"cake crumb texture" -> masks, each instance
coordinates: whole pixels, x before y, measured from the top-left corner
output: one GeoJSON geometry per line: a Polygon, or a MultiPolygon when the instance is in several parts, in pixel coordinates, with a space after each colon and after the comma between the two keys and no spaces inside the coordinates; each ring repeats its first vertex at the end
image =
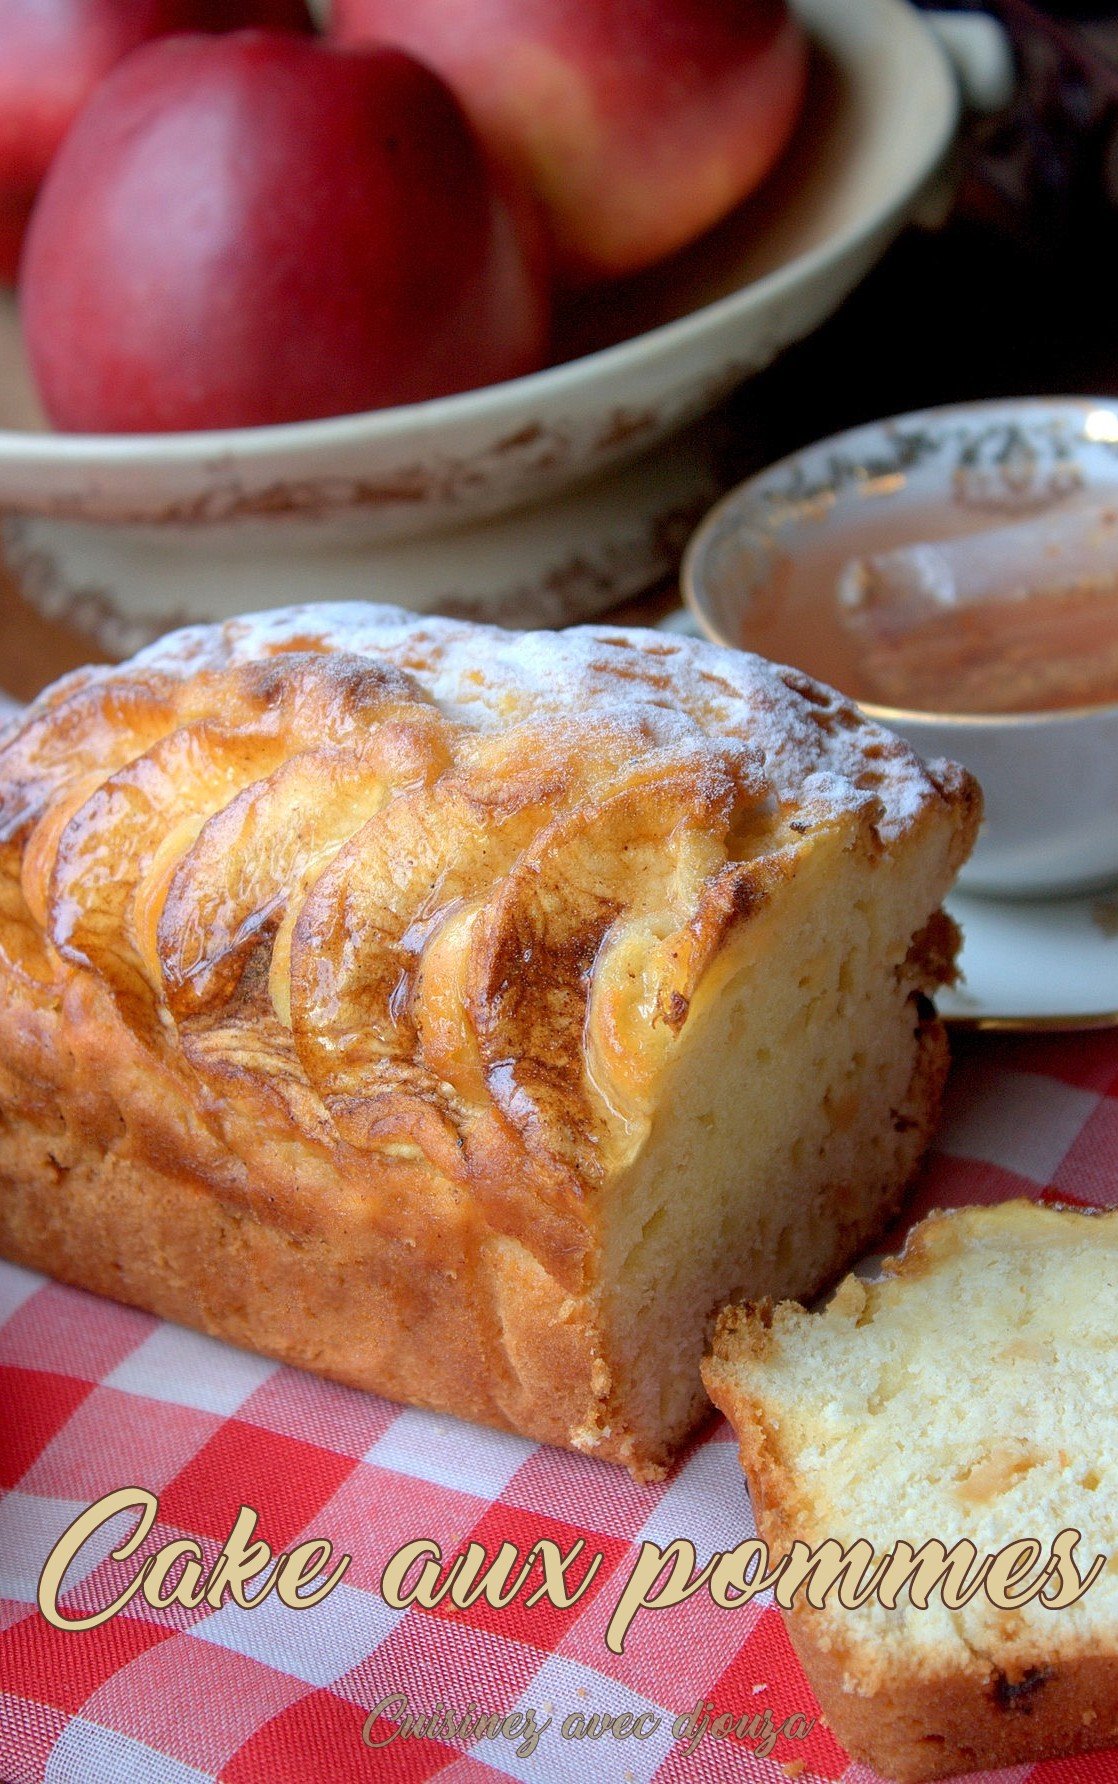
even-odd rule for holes
{"type": "Polygon", "coordinates": [[[914,1780],[1013,1764],[1118,1743],[1118,1382],[1113,1331],[1118,1298],[1118,1215],[1014,1201],[932,1215],[913,1230],[900,1258],[887,1262],[880,1281],[846,1278],[820,1313],[789,1302],[724,1312],[704,1372],[709,1392],[736,1428],[760,1529],[776,1554],[801,1541],[866,1539],[879,1557],[898,1543],[972,1541],[980,1559],[1028,1537],[1041,1545],[1033,1580],[1061,1530],[1080,1533],[1073,1557],[1081,1578],[1100,1555],[1106,1566],[1077,1602],[1051,1609],[1036,1598],[1006,1610],[981,1591],[956,1610],[937,1591],[923,1610],[904,1593],[893,1610],[874,1599],[855,1610],[797,1604],[786,1616],[790,1634],[835,1732],[853,1754],[892,1778],[914,1780]]]}

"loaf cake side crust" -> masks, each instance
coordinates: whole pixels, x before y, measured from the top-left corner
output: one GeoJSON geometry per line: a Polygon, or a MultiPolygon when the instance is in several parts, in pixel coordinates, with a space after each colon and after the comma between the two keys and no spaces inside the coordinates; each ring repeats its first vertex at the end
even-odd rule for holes
{"type": "MultiPolygon", "coordinates": [[[[924,1611],[907,1603],[817,1610],[800,1600],[784,1616],[789,1636],[829,1722],[850,1755],[903,1784],[1118,1745],[1118,1507],[1115,1503],[1116,1431],[1095,1406],[1082,1407],[1080,1375],[1063,1373],[1048,1330],[983,1281],[1013,1257],[1081,1232],[1099,1245],[1098,1268],[1085,1270],[1080,1296],[1061,1283],[1051,1297],[1049,1328],[1078,1324],[1083,1300],[1099,1295],[1098,1351],[1103,1397],[1118,1384],[1106,1323],[1118,1277],[1118,1215],[1014,1203],[931,1215],[913,1231],[900,1258],[886,1261],[883,1285],[846,1278],[822,1315],[788,1304],[725,1310],[702,1374],[712,1398],[734,1425],[759,1531],[776,1558],[797,1542],[867,1539],[880,1557],[897,1541],[973,1539],[980,1558],[1020,1539],[1036,1538],[1043,1556],[1061,1527],[1081,1531],[1075,1565],[1085,1575],[1097,1552],[1110,1556],[1106,1568],[1077,1605],[1051,1610],[1036,1604],[1001,1610],[980,1595],[958,1612],[935,1600],[924,1611]],[[905,1422],[913,1401],[904,1384],[917,1331],[943,1377],[942,1402],[922,1432],[905,1422]],[[952,1264],[970,1265],[969,1290],[989,1311],[977,1333],[957,1277],[951,1279],[942,1319],[932,1319],[928,1302],[909,1301],[910,1323],[899,1331],[888,1323],[913,1289],[930,1294],[952,1264]],[[1062,1396],[1090,1436],[1078,1450],[1051,1443],[1053,1398],[1062,1396]],[[861,1467],[884,1483],[882,1495],[852,1493],[849,1471],[857,1444],[861,1467]],[[864,1332],[881,1324],[880,1356],[867,1359],[864,1332]],[[1034,1425],[1022,1409],[1030,1392],[1038,1405],[1034,1425]],[[840,1455],[833,1434],[847,1428],[851,1442],[840,1455]],[[959,1372],[958,1358],[978,1354],[973,1370],[959,1372]],[[859,1439],[856,1427],[879,1429],[879,1437],[859,1439]],[[948,1350],[945,1334],[954,1325],[959,1347],[948,1350]],[[1004,1318],[1001,1342],[984,1344],[1004,1318]]],[[[1095,1379],[1093,1351],[1080,1374],[1095,1379]]]]}
{"type": "Polygon", "coordinates": [[[49,691],[0,741],[0,1249],[27,1264],[362,1387],[591,1451],[654,1477],[704,1409],[697,1365],[707,1324],[728,1286],[803,1294],[833,1277],[893,1210],[933,1126],[946,1062],[942,1031],[923,1000],[951,973],[956,936],[936,911],[972,841],[980,805],[973,781],[947,763],[927,767],[843,700],[793,672],[687,640],[602,628],[531,636],[359,607],[295,610],[178,635],[117,670],[84,673],[49,691]],[[706,1224],[675,1301],[687,1326],[647,1341],[655,1245],[684,1194],[706,1224]],[[725,1097],[726,1046],[749,1052],[756,1099],[725,1097]],[[788,1140],[754,1147],[739,1197],[731,1160],[771,1125],[780,1100],[788,1140]],[[811,926],[827,907],[847,939],[831,947],[811,926]],[[775,1049],[756,1028],[760,1009],[785,1026],[775,1049]],[[779,1058],[795,1062],[795,1090],[780,1081],[779,1058]],[[672,1386],[649,1394],[646,1364],[672,1386]],[[625,1226],[639,1202],[648,1232],[625,1226]],[[778,1200],[778,1228],[758,1212],[778,1200]]]}
{"type": "MultiPolygon", "coordinates": [[[[430,1222],[428,1248],[418,1255],[405,1235],[370,1224],[331,1232],[322,1224],[267,1220],[201,1173],[137,1148],[134,1124],[121,1144],[106,1151],[94,1133],[99,1122],[122,1114],[117,1084],[110,1079],[105,1099],[82,1099],[91,1124],[79,1138],[72,1092],[60,1087],[61,1125],[24,1121],[0,1136],[0,1252],[32,1268],[345,1384],[561,1444],[586,1418],[599,1342],[583,1311],[519,1245],[493,1242],[463,1270],[467,1240],[459,1227],[430,1222]]],[[[106,1022],[103,1045],[128,1043],[106,1022]]],[[[174,1092],[165,1087],[164,1113],[177,1114],[174,1092]]],[[[7,1107],[9,1082],[3,1081],[0,1096],[7,1107]]]]}
{"type": "MultiPolygon", "coordinates": [[[[616,1461],[642,1479],[661,1479],[677,1446],[708,1410],[691,1358],[673,1355],[672,1367],[688,1369],[683,1411],[665,1432],[619,1390],[632,1374],[609,1344],[598,1295],[575,1295],[522,1244],[479,1223],[464,1232],[460,1219],[437,1220],[423,1179],[412,1184],[410,1234],[397,1200],[395,1221],[327,1224],[317,1199],[298,1222],[249,1203],[221,1154],[197,1140],[197,1114],[171,1078],[157,1075],[96,987],[83,982],[68,999],[66,1041],[28,1021],[26,1008],[0,1002],[0,1256],[342,1383],[616,1461]],[[32,1088],[17,1066],[36,1068],[42,1073],[32,1088]]],[[[806,1295],[824,1290],[898,1212],[908,1182],[900,1171],[889,1181],[823,1183],[801,1212],[806,1244],[793,1267],[806,1295]]],[[[923,1022],[906,1110],[906,1147],[914,1170],[934,1128],[949,1060],[941,1025],[923,1022]]]]}

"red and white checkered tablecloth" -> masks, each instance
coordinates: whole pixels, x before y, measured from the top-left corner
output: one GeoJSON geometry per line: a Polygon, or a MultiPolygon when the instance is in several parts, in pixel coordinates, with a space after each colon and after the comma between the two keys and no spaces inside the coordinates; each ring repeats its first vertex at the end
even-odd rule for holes
{"type": "MultiPolygon", "coordinates": [[[[705,1741],[689,1755],[672,1739],[671,1720],[703,1698],[734,1711],[771,1709],[774,1722],[816,1708],[772,1606],[760,1603],[730,1614],[699,1595],[674,1610],[639,1616],[621,1658],[607,1651],[602,1633],[641,1540],[690,1537],[702,1557],[740,1542],[753,1527],[733,1445],[724,1422],[707,1429],[663,1485],[639,1487],[611,1467],[340,1388],[0,1264],[0,1777],[8,1784],[349,1784],[350,1779],[476,1784],[513,1777],[535,1784],[785,1784],[789,1777],[870,1783],[821,1722],[805,1740],[782,1740],[766,1760],[734,1741],[705,1741]],[[136,1599],[107,1625],[85,1633],[55,1631],[36,1609],[37,1576],[58,1535],[93,1500],[131,1483],[159,1494],[160,1519],[142,1553],[186,1532],[214,1557],[242,1501],[261,1510],[260,1533],[278,1550],[307,1535],[326,1536],[354,1559],[342,1583],[317,1608],[295,1612],[270,1598],[261,1608],[158,1612],[136,1599]],[[606,1556],[592,1591],[574,1608],[391,1609],[377,1590],[385,1562],[402,1543],[423,1534],[450,1555],[471,1538],[488,1548],[554,1536],[565,1551],[578,1535],[606,1556]],[[374,1752],[360,1740],[367,1711],[391,1691],[406,1691],[413,1710],[533,1707],[554,1717],[533,1755],[519,1758],[509,1740],[402,1739],[374,1752]],[[663,1720],[649,1739],[563,1740],[557,1731],[568,1712],[655,1710],[663,1720]]],[[[910,1212],[1019,1195],[1118,1205],[1118,1035],[968,1041],[960,1050],[944,1125],[910,1212]]],[[[105,1558],[135,1518],[129,1513],[82,1561],[61,1604],[71,1617],[109,1602],[122,1585],[122,1566],[105,1558]]],[[[1002,1773],[1038,1784],[1118,1782],[1118,1753],[1002,1773]]]]}

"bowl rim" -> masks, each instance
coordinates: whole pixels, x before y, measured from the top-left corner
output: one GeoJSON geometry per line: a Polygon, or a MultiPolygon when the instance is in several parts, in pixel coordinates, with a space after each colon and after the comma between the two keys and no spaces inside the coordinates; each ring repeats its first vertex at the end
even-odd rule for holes
{"type": "MultiPolygon", "coordinates": [[[[635,361],[658,362],[722,325],[729,325],[742,308],[777,301],[786,290],[812,278],[823,267],[850,256],[907,210],[941,164],[957,131],[962,105],[959,81],[947,49],[924,18],[904,0],[870,0],[909,44],[921,43],[926,79],[938,82],[938,117],[930,124],[921,158],[908,164],[903,180],[894,176],[886,193],[868,210],[809,249],[715,299],[621,341],[515,378],[415,403],[255,427],[126,434],[57,432],[0,427],[0,461],[67,467],[183,466],[208,457],[230,456],[272,460],[298,450],[351,446],[371,437],[388,446],[416,432],[482,421],[490,411],[495,421],[505,409],[517,412],[541,392],[552,398],[588,386],[635,361]]],[[[814,16],[804,22],[810,34],[819,33],[814,16]]]]}
{"type": "MultiPolygon", "coordinates": [[[[748,650],[749,646],[727,636],[706,610],[700,590],[699,560],[721,523],[748,491],[806,458],[864,434],[870,434],[930,416],[942,418],[1019,410],[1085,413],[1104,408],[1118,416],[1118,396],[1044,395],[1022,397],[986,398],[926,406],[854,424],[784,455],[738,483],[709,509],[687,542],[680,565],[679,580],[684,606],[709,640],[729,649],[748,650]]],[[[995,730],[1078,723],[1093,717],[1118,717],[1118,699],[1072,707],[1005,713],[964,713],[892,706],[858,699],[855,703],[867,716],[892,726],[995,730]]]]}

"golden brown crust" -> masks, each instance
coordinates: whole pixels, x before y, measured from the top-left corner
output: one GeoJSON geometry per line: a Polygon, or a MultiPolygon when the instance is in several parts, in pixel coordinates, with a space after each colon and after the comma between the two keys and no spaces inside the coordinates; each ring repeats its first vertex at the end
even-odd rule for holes
{"type": "MultiPolygon", "coordinates": [[[[610,1397],[611,1366],[596,1310],[602,1191],[631,1153],[700,986],[755,914],[795,875],[815,831],[843,825],[851,846],[882,855],[936,823],[954,862],[967,851],[978,818],[973,783],[941,766],[933,773],[834,694],[748,657],[672,638],[604,629],[531,638],[359,607],[292,612],[179,635],[118,670],[86,673],[48,692],[0,741],[0,1175],[4,1188],[0,1247],[23,1261],[366,1387],[564,1442],[597,1430],[598,1450],[645,1472],[663,1467],[663,1446],[635,1437],[610,1397]]],[[[943,1032],[931,1024],[920,1050],[912,1120],[922,1141],[938,1101],[943,1032]]],[[[913,985],[937,982],[939,960],[907,968],[913,985]]]]}

